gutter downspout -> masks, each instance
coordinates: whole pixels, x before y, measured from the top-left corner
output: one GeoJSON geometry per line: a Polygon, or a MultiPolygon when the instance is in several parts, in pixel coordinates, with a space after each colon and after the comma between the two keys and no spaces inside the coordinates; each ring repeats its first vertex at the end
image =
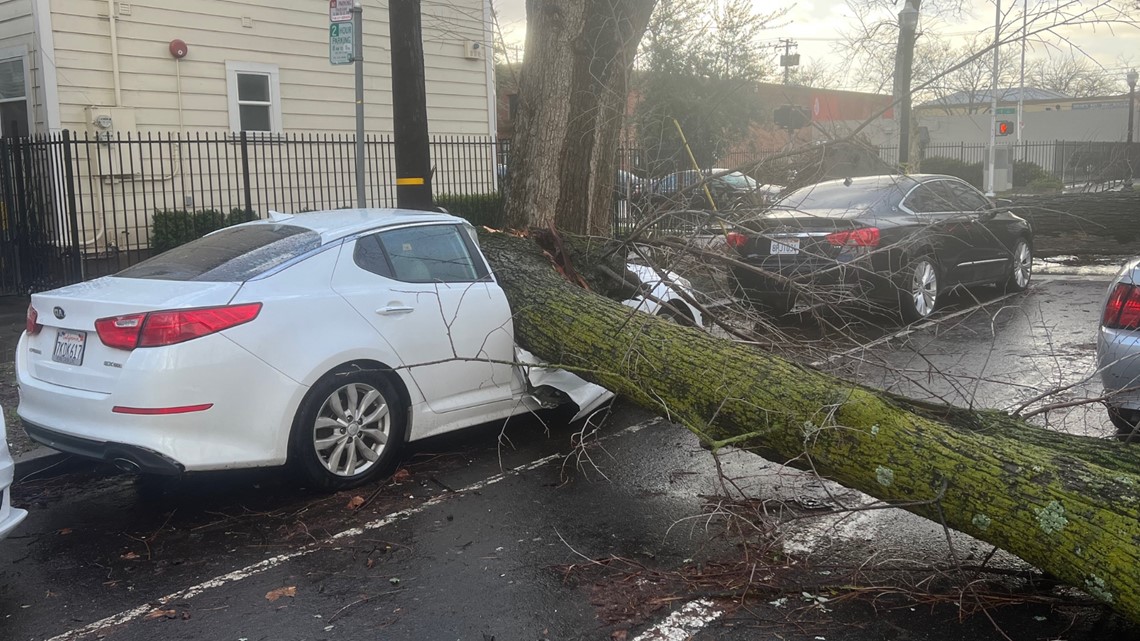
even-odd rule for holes
{"type": "Polygon", "coordinates": [[[115,107],[122,107],[122,94],[119,63],[119,56],[117,36],[117,22],[116,15],[115,0],[107,0],[111,53],[112,70],[115,99],[115,107]]]}

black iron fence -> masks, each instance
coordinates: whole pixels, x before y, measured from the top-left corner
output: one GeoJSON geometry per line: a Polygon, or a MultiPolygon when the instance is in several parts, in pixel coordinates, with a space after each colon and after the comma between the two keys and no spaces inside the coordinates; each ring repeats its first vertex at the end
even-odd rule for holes
{"type": "MultiPolygon", "coordinates": [[[[355,206],[354,138],[346,135],[324,134],[257,135],[212,133],[75,136],[66,131],[56,135],[0,140],[0,293],[27,292],[111,273],[144,259],[159,250],[222,225],[267,215],[269,211],[298,212],[355,206]]],[[[489,137],[449,137],[432,138],[433,190],[440,204],[477,222],[494,224],[501,212],[509,143],[489,137]]],[[[1015,160],[1030,162],[1066,186],[1130,177],[1129,148],[1121,143],[1052,142],[1019,144],[1013,151],[1015,160]]],[[[647,176],[639,149],[619,149],[614,205],[614,232],[622,234],[644,220],[644,197],[658,176],[647,176]]],[[[365,192],[369,207],[395,207],[394,141],[386,135],[366,138],[365,192]]],[[[925,159],[950,159],[979,172],[986,155],[986,144],[963,143],[954,145],[929,145],[923,151],[925,159]]],[[[764,150],[730,155],[711,164],[715,167],[756,166],[784,150],[764,150]]],[[[887,146],[870,152],[878,171],[889,168],[898,150],[887,146]]],[[[778,183],[778,177],[755,175],[763,184],[778,183]]],[[[667,232],[677,225],[666,221],[667,232]]],[[[687,169],[682,158],[677,169],[687,169]]]]}

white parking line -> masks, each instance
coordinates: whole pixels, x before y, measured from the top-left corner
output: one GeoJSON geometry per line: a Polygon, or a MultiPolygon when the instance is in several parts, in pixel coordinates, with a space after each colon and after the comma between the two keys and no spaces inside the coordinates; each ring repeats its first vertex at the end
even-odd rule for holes
{"type": "Polygon", "coordinates": [[[1015,292],[963,309],[953,313],[908,326],[891,335],[885,336],[870,342],[840,353],[834,354],[825,359],[810,363],[811,367],[820,367],[838,360],[867,350],[877,346],[945,322],[971,313],[990,305],[1007,300],[1020,294],[1015,292]]]}
{"type": "Polygon", "coordinates": [[[664,620],[635,638],[634,641],[685,641],[723,615],[723,611],[715,609],[712,601],[703,599],[687,603],[679,610],[673,612],[664,620]]]}
{"type": "MultiPolygon", "coordinates": [[[[442,494],[431,498],[416,506],[395,512],[357,527],[342,531],[323,540],[309,544],[294,551],[272,557],[159,598],[151,602],[52,637],[46,641],[68,641],[136,620],[156,609],[172,602],[183,602],[194,598],[208,591],[249,578],[277,567],[288,561],[306,556],[325,548],[329,544],[358,536],[366,532],[380,529],[423,512],[447,500],[454,494],[442,494]]],[[[460,489],[455,494],[472,493],[502,481],[513,475],[536,469],[556,460],[564,458],[565,454],[553,454],[492,476],[460,489]]],[[[627,434],[633,433],[663,422],[659,417],[624,428],[600,440],[608,440],[627,434]]]]}

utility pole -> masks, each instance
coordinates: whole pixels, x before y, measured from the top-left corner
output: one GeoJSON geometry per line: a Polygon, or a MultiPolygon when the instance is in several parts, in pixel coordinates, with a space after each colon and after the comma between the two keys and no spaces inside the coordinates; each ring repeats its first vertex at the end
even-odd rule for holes
{"type": "Polygon", "coordinates": [[[431,166],[428,130],[420,0],[389,0],[389,10],[396,177],[397,207],[409,209],[430,210],[434,208],[431,184],[431,166]]]}
{"type": "Polygon", "coordinates": [[[357,207],[363,209],[367,207],[365,184],[365,143],[364,96],[364,78],[363,67],[364,63],[363,48],[363,10],[360,1],[356,0],[353,4],[352,11],[352,20],[354,37],[353,44],[353,53],[355,72],[355,107],[356,129],[355,152],[356,194],[357,207]]]}
{"type": "Polygon", "coordinates": [[[788,85],[790,81],[790,72],[792,67],[799,66],[800,58],[799,54],[791,54],[792,47],[798,47],[798,43],[790,39],[780,39],[778,47],[782,46],[784,51],[780,59],[780,64],[784,69],[784,73],[783,84],[788,85]]]}
{"type": "Polygon", "coordinates": [[[899,15],[899,40],[896,55],[896,100],[899,106],[899,137],[898,164],[906,170],[906,166],[909,162],[912,102],[911,92],[913,59],[919,12],[910,0],[908,0],[899,15]]]}
{"type": "Polygon", "coordinates": [[[994,37],[993,66],[993,73],[991,81],[991,124],[990,141],[988,153],[988,172],[986,197],[995,197],[996,145],[997,129],[998,83],[1000,55],[999,50],[1001,23],[1001,0],[996,0],[996,11],[994,37]]]}

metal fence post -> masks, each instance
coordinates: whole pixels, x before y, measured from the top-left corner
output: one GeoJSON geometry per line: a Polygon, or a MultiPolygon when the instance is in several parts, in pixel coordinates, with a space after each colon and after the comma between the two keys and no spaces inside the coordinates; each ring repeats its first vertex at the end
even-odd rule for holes
{"type": "Polygon", "coordinates": [[[240,141],[241,161],[243,185],[244,197],[244,208],[247,216],[253,212],[252,203],[251,184],[249,164],[248,141],[247,131],[240,131],[240,141]]]}
{"type": "Polygon", "coordinates": [[[77,207],[75,191],[75,180],[73,162],[71,131],[64,128],[62,132],[63,159],[65,167],[65,181],[66,203],[70,228],[70,241],[72,257],[72,275],[78,275],[79,280],[85,280],[83,261],[81,256],[77,207]]]}

